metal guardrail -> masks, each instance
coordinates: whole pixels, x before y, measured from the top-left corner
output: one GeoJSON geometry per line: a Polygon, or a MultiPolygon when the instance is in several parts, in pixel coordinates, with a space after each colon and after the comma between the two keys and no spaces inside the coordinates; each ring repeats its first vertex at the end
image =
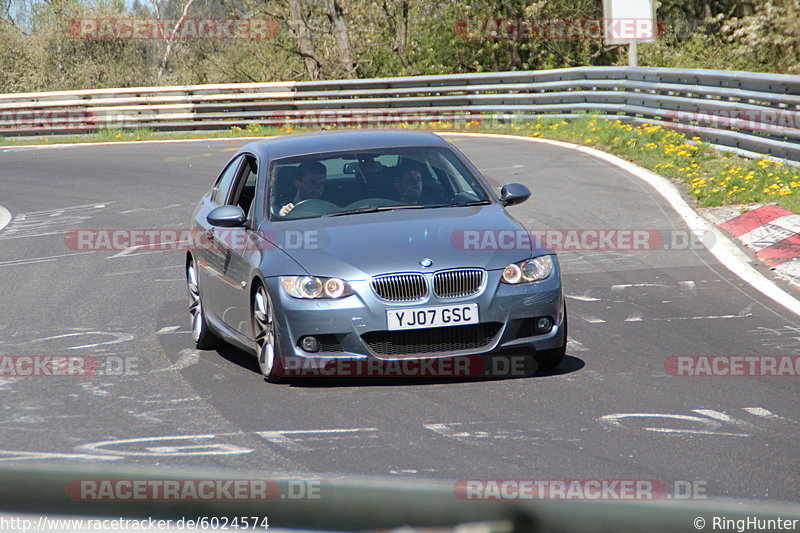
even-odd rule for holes
{"type": "Polygon", "coordinates": [[[0,136],[89,132],[104,128],[147,128],[163,131],[227,129],[252,123],[267,125],[383,125],[402,122],[506,119],[588,111],[627,121],[661,124],[687,131],[715,144],[800,161],[800,77],[746,72],[619,67],[581,67],[568,69],[346,80],[126,88],[0,95],[0,136]]]}

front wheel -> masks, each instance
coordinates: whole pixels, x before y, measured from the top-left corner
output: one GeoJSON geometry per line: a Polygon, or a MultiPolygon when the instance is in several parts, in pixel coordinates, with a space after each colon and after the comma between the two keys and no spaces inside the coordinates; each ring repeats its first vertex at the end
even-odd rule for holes
{"type": "Polygon", "coordinates": [[[197,268],[193,259],[191,259],[186,269],[187,285],[189,300],[189,308],[191,323],[192,338],[196,345],[197,349],[204,350],[212,349],[218,344],[218,339],[215,334],[211,331],[205,316],[199,285],[197,268]]]}
{"type": "Polygon", "coordinates": [[[258,364],[265,380],[272,383],[282,382],[282,377],[278,374],[282,363],[279,351],[279,346],[274,317],[274,312],[271,300],[264,286],[260,284],[253,297],[253,320],[256,340],[258,364]]]}

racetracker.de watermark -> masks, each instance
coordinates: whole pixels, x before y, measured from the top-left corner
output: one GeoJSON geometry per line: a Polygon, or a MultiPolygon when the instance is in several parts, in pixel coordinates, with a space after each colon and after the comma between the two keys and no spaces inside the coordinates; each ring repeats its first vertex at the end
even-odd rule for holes
{"type": "Polygon", "coordinates": [[[751,355],[690,355],[686,356],[676,355],[667,358],[664,363],[664,368],[668,375],[679,377],[800,377],[800,356],[792,355],[765,356],[751,355]]]}
{"type": "Polygon", "coordinates": [[[135,356],[112,356],[96,357],[89,355],[0,355],[0,377],[64,377],[107,376],[139,375],[139,358],[135,356]]]}
{"type": "Polygon", "coordinates": [[[454,33],[458,38],[468,40],[555,40],[559,41],[572,40],[583,40],[646,41],[654,40],[664,33],[664,23],[656,19],[648,18],[554,18],[549,19],[490,17],[488,18],[463,18],[454,24],[454,33]]]}
{"type": "Polygon", "coordinates": [[[35,130],[51,131],[55,129],[74,130],[94,129],[98,123],[93,111],[89,110],[50,110],[46,109],[16,110],[0,110],[0,132],[22,130],[28,131],[35,130]]]}
{"type": "Polygon", "coordinates": [[[280,23],[273,19],[228,19],[206,18],[161,19],[106,17],[108,18],[76,18],[71,20],[68,27],[68,33],[73,39],[82,40],[176,40],[180,41],[195,40],[271,40],[280,32],[280,23]]]}
{"type": "Polygon", "coordinates": [[[281,482],[265,479],[196,479],[131,478],[127,479],[78,479],[70,481],[67,487],[67,497],[77,501],[238,501],[303,500],[318,500],[322,498],[323,482],[319,480],[286,480],[281,482]]]}
{"type": "Polygon", "coordinates": [[[288,250],[311,250],[323,248],[327,245],[327,233],[315,230],[293,230],[274,232],[266,230],[252,231],[239,228],[214,228],[213,231],[192,229],[76,229],[68,231],[64,234],[64,242],[67,248],[74,251],[193,251],[207,249],[220,244],[229,249],[239,251],[260,249],[264,250],[276,247],[288,250]]]}
{"type": "Polygon", "coordinates": [[[687,500],[692,499],[706,499],[707,482],[696,480],[681,480],[669,481],[653,479],[473,479],[456,481],[453,488],[454,495],[459,499],[471,501],[515,500],[578,500],[601,501],[653,501],[667,499],[687,500]]]}
{"type": "Polygon", "coordinates": [[[697,123],[700,127],[737,129],[781,134],[785,129],[800,129],[800,112],[780,109],[770,110],[721,109],[704,111],[669,111],[665,113],[664,118],[665,122],[678,126],[687,123],[697,123]]]}
{"type": "Polygon", "coordinates": [[[711,248],[717,240],[711,231],[697,232],[686,230],[672,230],[666,231],[642,229],[549,229],[545,230],[481,229],[460,229],[451,233],[450,242],[455,250],[516,250],[549,249],[559,251],[642,251],[665,250],[687,250],[711,248]]]}
{"type": "Polygon", "coordinates": [[[452,378],[504,378],[529,376],[537,371],[537,363],[533,357],[525,355],[490,354],[482,356],[471,356],[427,358],[421,358],[413,356],[385,358],[351,358],[319,359],[311,357],[285,356],[278,361],[273,371],[280,376],[290,378],[404,378],[408,379],[427,378],[447,379],[452,378]]]}
{"type": "Polygon", "coordinates": [[[266,111],[259,122],[263,124],[289,124],[300,127],[343,126],[365,126],[381,124],[394,125],[402,123],[419,123],[426,122],[439,123],[446,122],[456,126],[477,123],[488,118],[481,112],[464,110],[457,107],[439,109],[435,111],[405,110],[400,109],[389,111],[378,109],[361,109],[356,112],[343,109],[326,109],[286,110],[266,111]]]}

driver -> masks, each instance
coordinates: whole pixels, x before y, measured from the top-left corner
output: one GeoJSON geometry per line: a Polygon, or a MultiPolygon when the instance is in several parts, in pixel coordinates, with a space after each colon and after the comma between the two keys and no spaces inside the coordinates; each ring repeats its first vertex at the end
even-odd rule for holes
{"type": "Polygon", "coordinates": [[[280,208],[279,215],[284,217],[294,208],[296,204],[304,200],[311,199],[320,199],[324,191],[327,168],[323,164],[317,161],[308,161],[298,165],[299,176],[294,182],[296,193],[291,202],[280,208]]]}

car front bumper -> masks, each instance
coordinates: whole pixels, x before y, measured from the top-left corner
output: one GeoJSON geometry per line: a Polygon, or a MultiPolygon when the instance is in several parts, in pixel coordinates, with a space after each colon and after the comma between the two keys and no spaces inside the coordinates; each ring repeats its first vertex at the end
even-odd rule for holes
{"type": "Polygon", "coordinates": [[[356,294],[337,300],[308,300],[292,298],[283,291],[277,278],[267,278],[266,283],[274,305],[277,332],[281,340],[280,349],[282,358],[299,358],[322,365],[327,361],[344,358],[405,359],[427,359],[491,353],[512,349],[534,351],[556,349],[564,345],[564,299],[557,263],[550,277],[543,281],[516,285],[501,283],[501,270],[487,271],[485,286],[481,292],[470,297],[441,299],[431,295],[424,299],[410,303],[385,302],[376,296],[367,280],[349,281],[356,294]],[[478,305],[480,324],[406,330],[400,332],[388,331],[386,310],[474,303],[478,305]],[[303,350],[301,340],[307,336],[314,336],[320,343],[320,350],[313,352],[303,350]],[[535,322],[540,317],[549,317],[554,325],[548,332],[536,331],[535,322]]]}

